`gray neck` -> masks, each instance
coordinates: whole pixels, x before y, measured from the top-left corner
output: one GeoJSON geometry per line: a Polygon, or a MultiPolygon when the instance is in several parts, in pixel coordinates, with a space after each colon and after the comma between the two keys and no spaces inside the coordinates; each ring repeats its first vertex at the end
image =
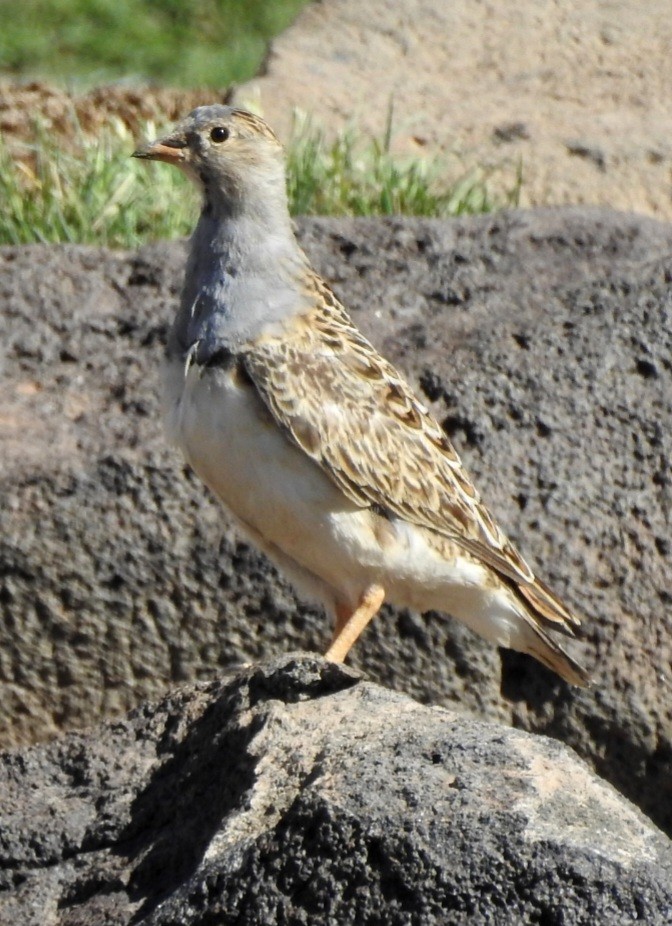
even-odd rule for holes
{"type": "Polygon", "coordinates": [[[294,315],[302,309],[301,279],[307,265],[305,256],[296,241],[285,202],[265,203],[262,208],[237,213],[220,202],[207,201],[192,237],[180,307],[169,339],[168,354],[182,356],[198,341],[197,361],[203,362],[222,349],[235,350],[258,336],[267,327],[294,315]]]}

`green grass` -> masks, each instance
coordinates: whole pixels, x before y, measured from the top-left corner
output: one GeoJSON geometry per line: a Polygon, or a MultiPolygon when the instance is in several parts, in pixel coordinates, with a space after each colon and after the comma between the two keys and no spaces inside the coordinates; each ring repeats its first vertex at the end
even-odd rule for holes
{"type": "Polygon", "coordinates": [[[156,171],[129,157],[135,146],[128,130],[120,123],[103,131],[95,141],[80,134],[69,150],[45,131],[38,130],[34,143],[23,147],[21,158],[13,157],[4,141],[0,141],[0,201],[4,202],[0,215],[0,244],[52,243],[63,242],[97,244],[112,247],[135,247],[143,242],[186,233],[196,214],[196,193],[185,189],[186,183],[176,170],[156,171]]]}
{"type": "MultiPolygon", "coordinates": [[[[81,86],[117,79],[150,79],[172,85],[221,87],[250,77],[258,70],[268,39],[286,27],[308,0],[104,0],[1,0],[0,73],[24,76],[43,76],[81,86]]],[[[187,234],[193,226],[198,208],[198,196],[178,172],[163,165],[148,165],[129,159],[136,141],[121,123],[113,124],[93,140],[81,132],[74,116],[66,141],[36,126],[31,145],[0,141],[0,244],[76,242],[118,247],[135,247],[147,241],[187,234]]],[[[390,113],[387,130],[380,139],[366,139],[353,129],[342,133],[331,142],[308,124],[298,128],[288,153],[288,186],[293,214],[446,216],[487,211],[518,202],[520,172],[512,169],[504,194],[492,195],[492,175],[480,170],[460,170],[457,161],[400,160],[391,155],[392,121],[390,113]]],[[[148,125],[147,136],[152,137],[156,131],[148,125]]]]}
{"type": "MultiPolygon", "coordinates": [[[[148,164],[129,158],[137,142],[121,122],[112,125],[93,139],[81,133],[73,118],[70,148],[64,148],[63,141],[38,127],[33,144],[24,147],[20,157],[11,154],[5,141],[0,140],[0,244],[71,242],[133,248],[145,242],[189,234],[199,209],[197,192],[176,169],[162,164],[148,164]]],[[[297,131],[288,151],[288,187],[293,214],[382,215],[396,214],[438,216],[480,213],[519,202],[520,171],[512,168],[508,192],[494,197],[489,188],[490,177],[482,171],[459,172],[452,162],[400,161],[390,154],[391,128],[382,139],[367,139],[350,130],[328,142],[320,132],[305,125],[297,131]],[[455,179],[449,183],[444,179],[451,168],[455,179]]],[[[156,136],[155,127],[147,126],[146,137],[156,136]]]]}
{"type": "Polygon", "coordinates": [[[257,72],[264,55],[268,39],[285,29],[308,0],[137,0],[0,0],[0,71],[13,76],[30,77],[39,76],[62,82],[90,85],[122,79],[151,80],[172,86],[221,87],[251,78],[257,72]]]}
{"type": "Polygon", "coordinates": [[[485,213],[501,207],[518,204],[522,179],[520,165],[514,170],[504,195],[494,196],[490,187],[492,172],[476,169],[461,170],[456,159],[397,158],[390,152],[393,138],[391,109],[382,138],[365,139],[354,129],[345,130],[332,141],[327,141],[323,133],[308,122],[295,124],[294,139],[288,151],[288,191],[293,214],[340,215],[368,216],[396,214],[441,217],[485,213]]]}

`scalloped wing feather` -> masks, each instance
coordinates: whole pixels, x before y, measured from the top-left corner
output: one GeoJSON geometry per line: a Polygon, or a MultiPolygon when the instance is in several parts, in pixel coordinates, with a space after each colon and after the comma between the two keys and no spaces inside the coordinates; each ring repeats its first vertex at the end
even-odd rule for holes
{"type": "Polygon", "coordinates": [[[449,537],[514,583],[520,598],[547,625],[570,634],[580,622],[536,576],[490,516],[447,436],[393,366],[381,357],[357,329],[330,289],[314,274],[306,280],[307,295],[315,307],[308,315],[297,316],[281,334],[264,336],[243,350],[244,367],[277,422],[305,453],[320,465],[346,496],[362,507],[374,505],[407,521],[449,537]]]}

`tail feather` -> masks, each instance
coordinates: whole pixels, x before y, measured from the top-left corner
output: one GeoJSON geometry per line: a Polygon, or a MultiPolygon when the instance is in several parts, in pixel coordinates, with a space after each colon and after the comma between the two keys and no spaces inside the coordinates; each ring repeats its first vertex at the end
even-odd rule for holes
{"type": "Polygon", "coordinates": [[[570,611],[548,586],[537,577],[533,583],[516,583],[516,591],[526,604],[549,628],[569,636],[574,636],[574,629],[581,625],[580,619],[570,611]]]}
{"type": "Polygon", "coordinates": [[[569,683],[581,687],[588,687],[590,683],[589,673],[564,650],[535,620],[533,616],[526,616],[527,625],[533,632],[526,644],[525,651],[569,683]]]}
{"type": "Polygon", "coordinates": [[[520,583],[510,582],[509,586],[514,592],[519,603],[519,611],[529,631],[525,636],[522,649],[571,684],[581,687],[587,687],[590,683],[589,673],[558,644],[548,631],[560,632],[569,637],[574,637],[576,628],[580,627],[581,623],[580,619],[570,611],[547,585],[536,577],[532,583],[520,583]]]}

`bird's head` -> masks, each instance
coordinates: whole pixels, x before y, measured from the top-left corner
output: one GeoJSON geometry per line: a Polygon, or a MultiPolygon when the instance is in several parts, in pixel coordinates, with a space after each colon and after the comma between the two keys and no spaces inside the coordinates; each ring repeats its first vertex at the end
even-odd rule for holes
{"type": "Polygon", "coordinates": [[[206,203],[210,208],[230,214],[253,210],[256,203],[260,208],[264,199],[267,205],[286,207],[286,199],[283,149],[275,134],[262,119],[247,111],[223,105],[210,105],[196,108],[168,134],[139,148],[132,156],[139,158],[174,164],[203,187],[206,203]]]}

